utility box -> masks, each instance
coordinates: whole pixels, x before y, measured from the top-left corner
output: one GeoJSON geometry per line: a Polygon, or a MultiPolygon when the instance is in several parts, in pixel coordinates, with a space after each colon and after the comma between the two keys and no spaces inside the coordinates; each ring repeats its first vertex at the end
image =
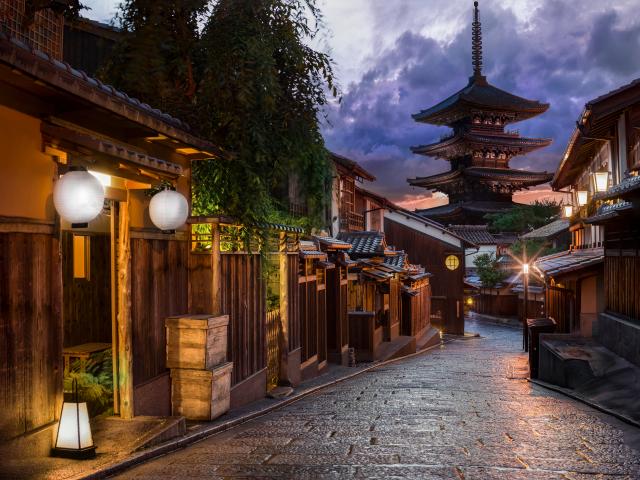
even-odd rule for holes
{"type": "Polygon", "coordinates": [[[190,369],[209,370],[227,361],[227,337],[229,319],[228,315],[217,316],[205,315],[184,315],[167,318],[165,323],[166,327],[166,349],[167,355],[166,366],[171,369],[190,369]]]}
{"type": "Polygon", "coordinates": [[[227,412],[230,407],[231,374],[233,365],[230,361],[210,370],[176,369],[171,369],[171,392],[172,416],[183,416],[190,420],[212,420],[227,412]]]}

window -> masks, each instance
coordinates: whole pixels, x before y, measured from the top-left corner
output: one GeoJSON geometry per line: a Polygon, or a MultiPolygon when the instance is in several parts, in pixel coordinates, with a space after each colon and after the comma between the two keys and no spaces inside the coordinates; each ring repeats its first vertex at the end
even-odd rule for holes
{"type": "Polygon", "coordinates": [[[445,265],[448,269],[452,271],[456,270],[459,266],[460,262],[459,258],[455,255],[450,255],[446,257],[445,261],[445,265]]]}
{"type": "Polygon", "coordinates": [[[73,235],[73,278],[89,280],[90,272],[90,237],[82,235],[73,235]]]}

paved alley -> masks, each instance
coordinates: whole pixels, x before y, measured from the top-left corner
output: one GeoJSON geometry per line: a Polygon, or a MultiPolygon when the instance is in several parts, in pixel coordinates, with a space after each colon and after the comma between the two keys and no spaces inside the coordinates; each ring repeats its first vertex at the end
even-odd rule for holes
{"type": "Polygon", "coordinates": [[[125,472],[120,478],[158,479],[238,477],[285,478],[370,478],[533,479],[640,478],[639,432],[635,429],[577,402],[526,382],[526,359],[521,350],[521,331],[510,327],[468,322],[466,330],[480,333],[481,337],[458,339],[434,351],[375,369],[229,431],[125,472]]]}

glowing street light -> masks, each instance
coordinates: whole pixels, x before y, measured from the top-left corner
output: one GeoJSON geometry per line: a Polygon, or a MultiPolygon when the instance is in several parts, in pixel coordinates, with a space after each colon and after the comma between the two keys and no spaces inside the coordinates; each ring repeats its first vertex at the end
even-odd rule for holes
{"type": "Polygon", "coordinates": [[[565,205],[563,208],[564,217],[567,218],[571,218],[573,215],[573,205],[568,204],[570,205],[565,205]]]}
{"type": "Polygon", "coordinates": [[[587,205],[588,201],[588,191],[584,190],[578,190],[580,191],[576,191],[576,196],[577,202],[580,207],[587,205]]]}
{"type": "Polygon", "coordinates": [[[528,275],[529,273],[529,269],[530,267],[528,263],[524,263],[523,266],[523,273],[524,275],[528,275]]]}

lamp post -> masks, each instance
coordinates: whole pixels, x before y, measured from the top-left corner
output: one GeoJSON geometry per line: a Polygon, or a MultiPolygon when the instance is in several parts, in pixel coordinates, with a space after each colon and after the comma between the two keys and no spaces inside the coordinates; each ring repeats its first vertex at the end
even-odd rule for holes
{"type": "Polygon", "coordinates": [[[528,306],[528,296],[529,264],[527,259],[526,244],[523,248],[523,257],[524,261],[523,266],[523,293],[524,297],[523,314],[523,348],[525,352],[528,351],[528,332],[527,328],[528,306]]]}

